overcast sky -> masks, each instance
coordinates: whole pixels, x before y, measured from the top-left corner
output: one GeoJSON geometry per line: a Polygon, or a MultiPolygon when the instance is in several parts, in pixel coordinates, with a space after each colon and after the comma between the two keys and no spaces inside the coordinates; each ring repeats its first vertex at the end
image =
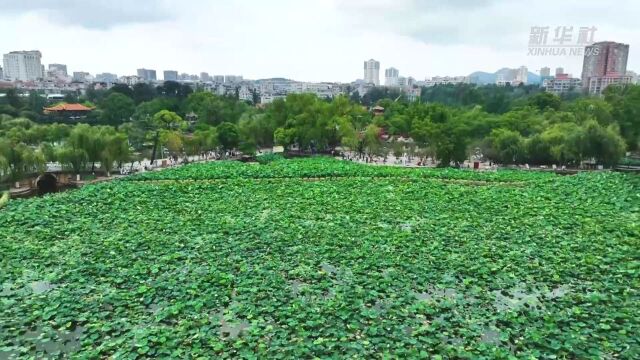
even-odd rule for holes
{"type": "Polygon", "coordinates": [[[249,79],[283,77],[306,81],[351,81],[362,77],[363,61],[372,58],[381,61],[381,78],[385,68],[393,66],[404,76],[413,76],[418,79],[438,75],[466,75],[477,70],[492,72],[502,67],[526,66],[535,73],[543,66],[561,67],[577,76],[581,75],[581,56],[527,56],[532,26],[549,26],[548,44],[552,42],[556,26],[573,26],[572,43],[576,42],[579,27],[596,27],[594,39],[598,41],[609,40],[630,44],[628,69],[640,71],[640,2],[636,0],[546,0],[528,1],[496,0],[159,0],[0,0],[0,52],[36,49],[42,51],[44,64],[67,63],[69,71],[112,72],[122,75],[135,74],[136,69],[142,67],[156,69],[160,78],[162,70],[170,69],[188,73],[237,74],[249,79]]]}

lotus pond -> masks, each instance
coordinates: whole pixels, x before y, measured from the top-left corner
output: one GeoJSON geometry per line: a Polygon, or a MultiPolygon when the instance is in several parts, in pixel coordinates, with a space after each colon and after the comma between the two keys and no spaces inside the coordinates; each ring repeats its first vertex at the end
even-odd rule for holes
{"type": "Polygon", "coordinates": [[[586,173],[563,177],[547,173],[516,171],[482,172],[369,166],[323,158],[279,160],[262,165],[227,162],[206,163],[140,175],[41,198],[11,201],[0,212],[0,358],[558,358],[640,358],[640,183],[637,177],[615,173],[586,173]]]}

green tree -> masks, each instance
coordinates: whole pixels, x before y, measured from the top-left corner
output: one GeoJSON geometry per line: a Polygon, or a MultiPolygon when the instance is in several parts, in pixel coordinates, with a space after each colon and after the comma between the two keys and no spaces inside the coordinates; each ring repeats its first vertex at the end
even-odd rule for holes
{"type": "Polygon", "coordinates": [[[587,144],[585,151],[585,156],[591,157],[595,158],[597,162],[606,166],[612,166],[618,163],[620,159],[624,156],[626,149],[626,144],[624,140],[620,135],[617,125],[613,124],[606,127],[601,126],[597,121],[591,120],[585,124],[585,136],[587,144]]]}
{"type": "Polygon", "coordinates": [[[585,153],[584,142],[584,132],[582,128],[575,123],[568,122],[555,124],[545,130],[542,134],[542,139],[549,147],[549,151],[553,160],[561,164],[579,164],[585,153]]]}
{"type": "Polygon", "coordinates": [[[576,119],[579,123],[583,123],[591,119],[595,119],[600,125],[606,126],[612,124],[614,120],[612,116],[613,107],[609,103],[602,99],[598,98],[580,98],[568,106],[568,110],[575,115],[576,119]]]}
{"type": "Polygon", "coordinates": [[[25,175],[34,172],[44,172],[46,162],[43,154],[39,151],[22,143],[18,143],[12,142],[6,139],[0,139],[0,158],[5,172],[8,174],[11,181],[16,181],[25,175]]]}
{"type": "Polygon", "coordinates": [[[346,148],[352,151],[356,151],[360,140],[359,135],[354,126],[351,120],[346,116],[342,116],[337,119],[337,127],[341,145],[346,148]]]}
{"type": "Polygon", "coordinates": [[[138,83],[133,86],[132,91],[132,99],[136,105],[145,102],[152,101],[156,94],[156,89],[152,86],[146,83],[138,83]]]}
{"type": "Polygon", "coordinates": [[[258,90],[254,88],[251,88],[250,91],[252,98],[252,104],[255,106],[261,103],[261,98],[260,94],[258,90]]]}
{"type": "Polygon", "coordinates": [[[224,150],[232,149],[238,146],[240,138],[237,126],[234,123],[224,122],[216,128],[219,143],[224,150]]]}
{"type": "Polygon", "coordinates": [[[131,87],[125,84],[120,83],[116,83],[109,89],[105,95],[107,97],[110,95],[114,93],[119,93],[128,97],[128,98],[133,99],[133,91],[131,87]]]}
{"type": "Polygon", "coordinates": [[[286,149],[294,143],[295,139],[295,130],[293,129],[277,128],[274,132],[274,140],[275,144],[282,146],[286,149]]]}
{"type": "Polygon", "coordinates": [[[531,164],[537,165],[550,164],[553,162],[553,158],[551,154],[550,144],[544,139],[540,133],[526,139],[524,144],[526,156],[525,161],[531,164]]]}
{"type": "Polygon", "coordinates": [[[185,84],[181,84],[177,82],[173,81],[165,81],[164,83],[156,88],[156,91],[159,95],[172,98],[176,98],[180,100],[186,99],[192,92],[193,94],[193,89],[189,85],[185,84]]]}
{"type": "Polygon", "coordinates": [[[502,164],[512,164],[520,162],[525,156],[524,138],[517,132],[505,129],[494,129],[489,136],[490,150],[486,155],[493,160],[502,164]]]}
{"type": "Polygon", "coordinates": [[[209,125],[216,126],[224,122],[237,123],[242,114],[247,111],[247,107],[246,103],[239,101],[234,97],[226,96],[217,96],[209,92],[196,92],[188,96],[187,103],[187,109],[197,114],[199,122],[209,125]]]}
{"type": "Polygon", "coordinates": [[[82,150],[86,153],[88,162],[92,164],[91,169],[92,173],[95,169],[95,164],[102,160],[102,154],[105,148],[105,140],[100,131],[102,127],[95,126],[95,127],[85,124],[78,124],[72,129],[67,142],[68,145],[75,150],[82,150]]]}
{"type": "Polygon", "coordinates": [[[210,151],[215,149],[218,145],[217,133],[215,128],[211,127],[195,130],[191,136],[187,136],[183,138],[184,143],[184,147],[188,155],[195,155],[199,154],[204,151],[210,151]]]}
{"type": "Polygon", "coordinates": [[[532,106],[537,108],[542,111],[548,109],[559,110],[561,105],[561,101],[560,97],[556,95],[549,92],[541,92],[536,94],[529,98],[528,103],[532,106]]]}
{"type": "Polygon", "coordinates": [[[162,132],[161,139],[162,143],[167,149],[171,155],[178,156],[183,152],[184,148],[184,144],[182,135],[177,131],[164,130],[162,132]]]}
{"type": "Polygon", "coordinates": [[[46,104],[46,99],[41,95],[34,91],[30,92],[30,93],[27,101],[29,110],[37,114],[41,115],[46,104]]]}
{"type": "Polygon", "coordinates": [[[156,128],[167,130],[181,130],[186,127],[186,123],[179,115],[174,112],[167,110],[162,110],[153,115],[153,123],[156,128]]]}
{"type": "Polygon", "coordinates": [[[10,89],[6,90],[5,95],[6,101],[8,105],[15,109],[22,109],[24,105],[23,106],[23,101],[16,90],[16,89],[12,88],[8,88],[10,89]]]}
{"type": "Polygon", "coordinates": [[[255,146],[264,147],[272,147],[274,142],[273,135],[275,130],[272,123],[267,120],[265,114],[258,114],[251,112],[245,112],[241,117],[238,124],[238,130],[241,137],[241,143],[251,143],[255,146]]]}
{"type": "Polygon", "coordinates": [[[57,159],[54,146],[51,143],[47,142],[41,142],[39,145],[39,149],[40,153],[42,153],[46,162],[55,162],[57,159]]]}
{"type": "Polygon", "coordinates": [[[67,92],[64,97],[63,100],[63,102],[68,103],[78,103],[78,97],[75,91],[71,92],[67,92]]]}
{"type": "Polygon", "coordinates": [[[117,126],[125,122],[129,121],[135,110],[135,105],[132,99],[120,93],[114,92],[105,98],[99,107],[102,109],[101,120],[103,122],[110,125],[117,126]]]}
{"type": "Polygon", "coordinates": [[[381,129],[375,125],[371,124],[365,129],[364,136],[364,145],[366,150],[369,155],[380,155],[381,153],[382,143],[380,139],[381,129]]]}
{"type": "Polygon", "coordinates": [[[62,164],[63,168],[69,168],[73,170],[75,174],[79,174],[87,167],[88,157],[86,151],[82,149],[75,148],[71,145],[65,145],[55,149],[55,156],[58,162],[62,164]]]}
{"type": "Polygon", "coordinates": [[[95,84],[90,84],[92,85],[89,85],[86,91],[84,98],[88,101],[95,103],[99,103],[104,97],[107,92],[107,91],[100,89],[99,90],[95,88],[95,84]]]}
{"type": "Polygon", "coordinates": [[[632,151],[639,149],[640,135],[640,85],[627,85],[623,86],[610,86],[605,89],[605,99],[612,107],[612,118],[618,123],[622,137],[625,139],[628,149],[632,151]]]}
{"type": "Polygon", "coordinates": [[[103,139],[105,145],[100,157],[101,167],[108,175],[112,171],[114,162],[117,163],[117,167],[121,168],[123,163],[130,160],[131,156],[130,146],[129,145],[127,136],[123,133],[119,133],[110,128],[106,129],[103,128],[100,135],[103,139]]]}
{"type": "Polygon", "coordinates": [[[174,112],[167,110],[162,110],[154,115],[151,123],[155,131],[154,143],[152,153],[152,157],[151,162],[155,161],[156,152],[158,144],[160,140],[161,132],[165,132],[170,131],[175,132],[179,132],[185,128],[186,128],[186,123],[179,115],[174,112]]]}

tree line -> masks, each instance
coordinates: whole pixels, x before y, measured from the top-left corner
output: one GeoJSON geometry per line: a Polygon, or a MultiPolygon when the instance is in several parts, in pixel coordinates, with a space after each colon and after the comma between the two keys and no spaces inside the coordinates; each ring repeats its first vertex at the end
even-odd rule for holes
{"type": "Polygon", "coordinates": [[[403,94],[394,89],[378,88],[361,97],[356,93],[325,100],[312,94],[293,94],[265,105],[238,99],[237,93],[222,96],[171,81],[157,87],[147,84],[126,85],[118,84],[108,90],[88,89],[83,96],[68,94],[64,101],[85,103],[96,108],[82,121],[42,113],[46,100],[34,92],[21,97],[11,88],[0,99],[0,170],[11,179],[41,170],[47,161],[56,161],[74,172],[94,170],[97,163],[106,172],[136,156],[154,158],[164,150],[175,156],[236,148],[250,155],[258,149],[278,145],[310,152],[329,151],[339,147],[372,156],[408,152],[435,158],[442,167],[459,164],[475,153],[501,164],[555,164],[578,165],[591,158],[603,165],[615,165],[627,151],[637,151],[640,134],[640,85],[610,86],[602,98],[580,96],[561,98],[533,87],[503,87],[462,84],[424,88],[419,101],[408,101],[403,94]],[[370,111],[371,104],[384,107],[384,114],[375,114],[370,111]],[[413,143],[401,143],[393,139],[412,138],[413,143]]]}

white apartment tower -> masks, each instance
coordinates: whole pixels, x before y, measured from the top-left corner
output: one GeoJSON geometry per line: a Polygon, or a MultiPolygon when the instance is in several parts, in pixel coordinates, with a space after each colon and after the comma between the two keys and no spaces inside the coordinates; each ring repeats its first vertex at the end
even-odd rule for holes
{"type": "Polygon", "coordinates": [[[521,83],[525,85],[527,84],[528,76],[528,70],[526,66],[520,66],[516,71],[515,81],[519,83],[521,83]]]}
{"type": "Polygon", "coordinates": [[[540,70],[540,76],[543,77],[549,77],[550,75],[550,70],[552,70],[548,67],[542,67],[540,70]]]}
{"type": "Polygon", "coordinates": [[[4,76],[10,80],[28,81],[38,79],[44,77],[43,71],[43,67],[41,63],[41,55],[40,51],[14,51],[3,55],[3,64],[4,76]]]}
{"type": "Polygon", "coordinates": [[[385,70],[385,86],[399,86],[399,70],[395,68],[392,67],[385,70]]]}
{"type": "Polygon", "coordinates": [[[373,59],[364,62],[364,81],[367,83],[371,83],[379,87],[379,77],[380,63],[373,59]]]}

